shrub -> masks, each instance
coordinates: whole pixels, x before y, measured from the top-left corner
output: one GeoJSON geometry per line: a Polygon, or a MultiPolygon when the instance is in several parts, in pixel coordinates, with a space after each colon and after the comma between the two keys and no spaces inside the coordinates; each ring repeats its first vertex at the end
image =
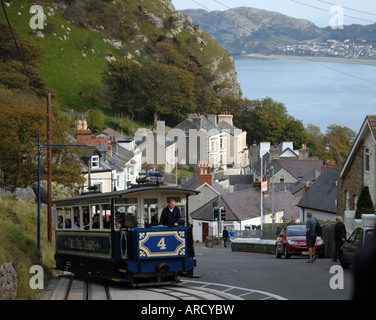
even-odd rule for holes
{"type": "Polygon", "coordinates": [[[359,198],[357,202],[355,217],[356,219],[360,219],[362,214],[365,213],[375,213],[375,211],[373,203],[370,194],[368,186],[363,186],[359,198]]]}

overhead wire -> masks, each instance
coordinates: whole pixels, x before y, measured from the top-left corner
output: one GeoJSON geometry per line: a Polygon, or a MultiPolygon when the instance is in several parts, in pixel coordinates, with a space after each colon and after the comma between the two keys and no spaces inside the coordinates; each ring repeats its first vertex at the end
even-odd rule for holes
{"type": "MultiPolygon", "coordinates": [[[[328,10],[323,8],[318,7],[313,5],[307,4],[303,2],[295,0],[290,0],[291,2],[298,3],[298,4],[313,8],[319,10],[323,11],[328,12],[328,10]]],[[[342,16],[347,17],[359,20],[366,21],[364,22],[376,23],[376,21],[371,20],[357,17],[346,14],[342,14],[338,13],[340,15],[344,15],[342,16]]],[[[345,7],[340,6],[340,7],[345,8],[345,7]]]]}
{"type": "MultiPolygon", "coordinates": [[[[309,58],[308,56],[302,55],[295,55],[297,56],[326,68],[351,77],[374,84],[376,84],[376,81],[371,80],[353,75],[343,71],[330,66],[327,64],[322,63],[309,58]]],[[[252,17],[237,11],[233,8],[226,5],[217,0],[212,0],[217,3],[238,14],[243,16],[252,21],[254,21],[260,25],[265,25],[265,24],[252,17]]],[[[222,19],[227,21],[231,23],[235,26],[237,26],[232,20],[225,17],[221,14],[221,11],[217,11],[215,12],[202,4],[196,0],[191,0],[203,8],[216,15],[222,19]]],[[[267,27],[296,41],[300,41],[281,31],[270,26],[267,27]]],[[[256,37],[261,39],[274,45],[274,46],[278,46],[278,44],[269,39],[267,39],[259,35],[255,35],[256,37]]],[[[243,29],[246,30],[244,26],[238,26],[243,29]]],[[[373,66],[368,64],[366,65],[373,66]]]]}
{"type": "MultiPolygon", "coordinates": [[[[364,14],[372,15],[376,16],[376,13],[372,13],[370,12],[364,11],[357,9],[352,8],[340,5],[342,8],[353,11],[364,14]]],[[[322,0],[315,0],[315,1],[324,3],[332,5],[338,5],[338,4],[322,0]]]]}
{"type": "Polygon", "coordinates": [[[31,79],[26,67],[26,62],[25,64],[24,56],[22,55],[15,36],[9,20],[6,10],[3,0],[1,0],[1,2],[4,14],[10,31],[16,47],[18,55],[23,65],[24,71],[26,76],[28,77],[29,81],[31,81],[31,79]]]}

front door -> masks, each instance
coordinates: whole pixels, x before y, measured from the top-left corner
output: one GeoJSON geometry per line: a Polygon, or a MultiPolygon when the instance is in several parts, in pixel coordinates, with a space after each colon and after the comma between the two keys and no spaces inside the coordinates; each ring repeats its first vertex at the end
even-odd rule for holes
{"type": "Polygon", "coordinates": [[[204,223],[203,221],[202,226],[202,237],[204,243],[206,238],[209,234],[209,223],[204,223]]]}

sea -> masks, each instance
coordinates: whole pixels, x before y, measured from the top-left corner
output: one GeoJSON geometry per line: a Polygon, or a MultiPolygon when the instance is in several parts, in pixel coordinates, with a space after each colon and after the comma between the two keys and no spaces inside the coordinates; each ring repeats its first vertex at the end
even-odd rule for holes
{"type": "MultiPolygon", "coordinates": [[[[276,101],[284,104],[287,109],[287,113],[296,119],[302,121],[305,128],[309,123],[318,126],[324,134],[328,126],[333,124],[349,128],[356,132],[360,129],[367,115],[376,115],[376,66],[366,62],[354,64],[347,60],[342,60],[347,63],[327,62],[328,59],[314,59],[310,58],[299,60],[281,57],[275,58],[266,58],[242,56],[235,56],[235,65],[238,76],[238,80],[241,85],[243,97],[251,100],[269,97],[276,101]]],[[[340,61],[338,58],[332,61],[340,61]]]]}

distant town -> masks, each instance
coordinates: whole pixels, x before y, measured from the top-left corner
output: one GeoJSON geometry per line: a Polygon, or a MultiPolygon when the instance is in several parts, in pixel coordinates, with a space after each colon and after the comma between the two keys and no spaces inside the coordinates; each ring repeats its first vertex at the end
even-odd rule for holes
{"type": "Polygon", "coordinates": [[[343,41],[329,39],[326,41],[319,42],[313,41],[307,41],[300,43],[283,46],[276,46],[276,54],[282,54],[287,55],[294,54],[314,56],[325,56],[346,58],[355,59],[363,57],[376,57],[376,46],[367,42],[366,40],[358,40],[357,43],[347,39],[343,41]]]}

